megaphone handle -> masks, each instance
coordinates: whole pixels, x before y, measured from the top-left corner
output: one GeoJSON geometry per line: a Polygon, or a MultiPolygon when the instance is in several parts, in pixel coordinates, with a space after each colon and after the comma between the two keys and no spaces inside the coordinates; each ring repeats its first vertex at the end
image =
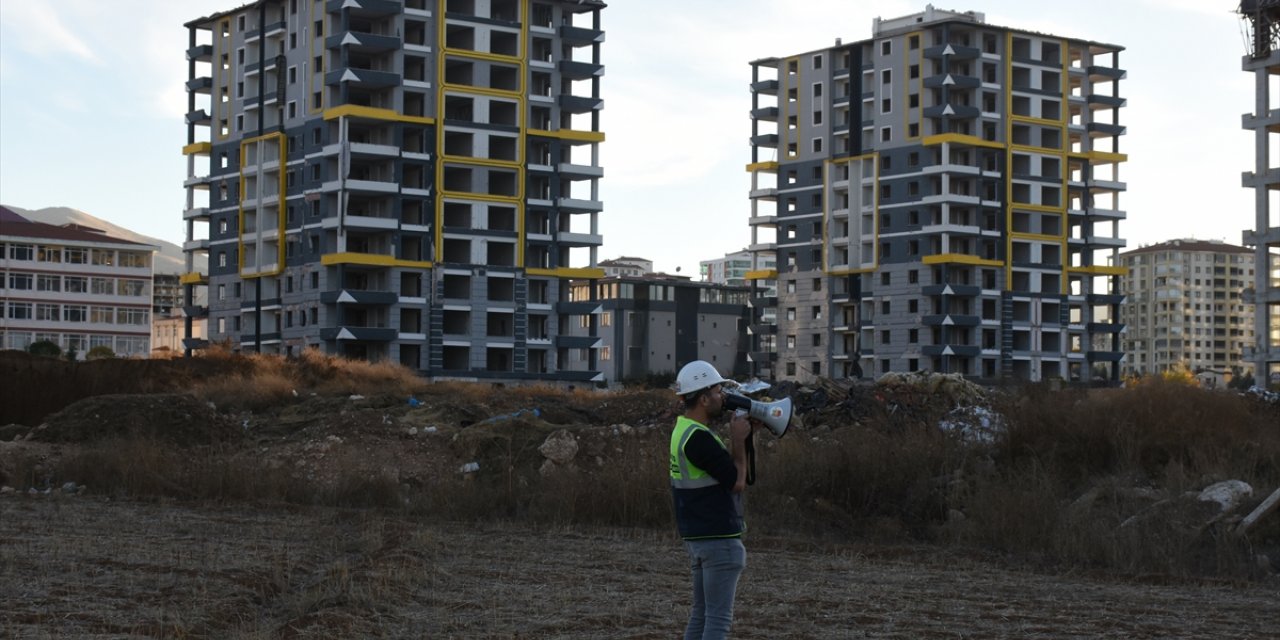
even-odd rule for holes
{"type": "Polygon", "coordinates": [[[744,443],[748,462],[748,466],[746,480],[747,485],[754,485],[756,475],[755,464],[754,433],[749,433],[744,443]]]}

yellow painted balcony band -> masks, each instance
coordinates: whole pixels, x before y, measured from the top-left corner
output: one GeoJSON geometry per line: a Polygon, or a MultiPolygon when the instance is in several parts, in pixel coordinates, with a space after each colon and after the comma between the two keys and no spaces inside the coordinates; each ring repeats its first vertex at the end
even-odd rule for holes
{"type": "Polygon", "coordinates": [[[422,268],[433,268],[433,263],[429,261],[418,261],[399,259],[388,255],[345,252],[322,255],[321,264],[325,266],[331,266],[344,264],[372,266],[422,268]]]}
{"type": "Polygon", "coordinates": [[[746,166],[746,171],[750,172],[763,171],[776,173],[780,164],[776,161],[765,161],[763,162],[759,162],[748,164],[746,166]]]}
{"type": "Polygon", "coordinates": [[[405,123],[431,125],[435,123],[434,119],[429,117],[405,115],[390,109],[353,105],[349,104],[324,110],[323,115],[323,120],[332,120],[342,117],[350,117],[384,121],[405,122],[405,123]]]}
{"type": "Polygon", "coordinates": [[[1005,262],[997,260],[985,259],[975,256],[964,254],[951,253],[947,254],[938,254],[923,257],[922,262],[927,265],[942,264],[964,264],[980,266],[1004,267],[1005,262]]]}
{"type": "Polygon", "coordinates": [[[985,140],[976,136],[954,133],[926,136],[921,143],[926,146],[932,146],[945,143],[949,143],[983,147],[995,149],[1005,149],[1005,144],[998,142],[985,140]]]}
{"type": "Polygon", "coordinates": [[[570,130],[562,130],[554,131],[535,129],[527,129],[527,135],[534,136],[549,137],[561,139],[588,142],[605,142],[605,132],[570,130]]]}
{"type": "Polygon", "coordinates": [[[776,269],[768,269],[764,270],[759,270],[749,271],[744,274],[744,280],[772,280],[777,278],[778,273],[776,269]]]}
{"type": "Polygon", "coordinates": [[[211,153],[211,142],[198,142],[183,146],[182,151],[183,155],[207,155],[211,153]]]}
{"type": "Polygon", "coordinates": [[[561,278],[598,279],[606,277],[603,269],[590,267],[583,267],[577,268],[565,267],[551,269],[535,268],[526,268],[527,275],[536,276],[547,276],[561,278]]]}
{"type": "Polygon", "coordinates": [[[180,275],[180,283],[184,285],[207,285],[209,281],[208,275],[196,272],[180,275]]]}
{"type": "Polygon", "coordinates": [[[1128,275],[1129,271],[1128,267],[1120,266],[1089,266],[1085,267],[1067,267],[1069,273],[1096,275],[1123,276],[1128,275]]]}

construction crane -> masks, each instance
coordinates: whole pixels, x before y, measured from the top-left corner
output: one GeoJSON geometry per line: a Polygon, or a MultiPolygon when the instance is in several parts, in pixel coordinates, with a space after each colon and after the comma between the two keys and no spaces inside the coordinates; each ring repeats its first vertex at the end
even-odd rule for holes
{"type": "Polygon", "coordinates": [[[1265,58],[1274,50],[1280,48],[1280,0],[1242,0],[1237,10],[1245,22],[1245,26],[1249,33],[1249,54],[1254,58],[1265,58]]]}

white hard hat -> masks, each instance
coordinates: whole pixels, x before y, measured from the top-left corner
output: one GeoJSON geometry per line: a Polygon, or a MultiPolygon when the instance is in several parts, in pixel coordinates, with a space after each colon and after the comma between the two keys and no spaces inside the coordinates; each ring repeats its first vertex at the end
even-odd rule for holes
{"type": "Polygon", "coordinates": [[[697,360],[687,364],[679,371],[676,381],[676,393],[683,396],[710,387],[726,383],[732,383],[732,381],[722,378],[718,372],[709,362],[697,360]]]}

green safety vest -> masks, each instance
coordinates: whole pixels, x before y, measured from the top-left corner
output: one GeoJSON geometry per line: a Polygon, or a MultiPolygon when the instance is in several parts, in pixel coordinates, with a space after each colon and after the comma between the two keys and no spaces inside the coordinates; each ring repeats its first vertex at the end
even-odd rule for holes
{"type": "Polygon", "coordinates": [[[679,416],[670,441],[670,475],[672,487],[678,489],[694,489],[718,485],[718,481],[704,470],[693,464],[686,456],[684,448],[690,437],[697,431],[704,431],[711,435],[719,445],[727,450],[722,440],[712,431],[704,425],[684,416],[679,416]]]}

